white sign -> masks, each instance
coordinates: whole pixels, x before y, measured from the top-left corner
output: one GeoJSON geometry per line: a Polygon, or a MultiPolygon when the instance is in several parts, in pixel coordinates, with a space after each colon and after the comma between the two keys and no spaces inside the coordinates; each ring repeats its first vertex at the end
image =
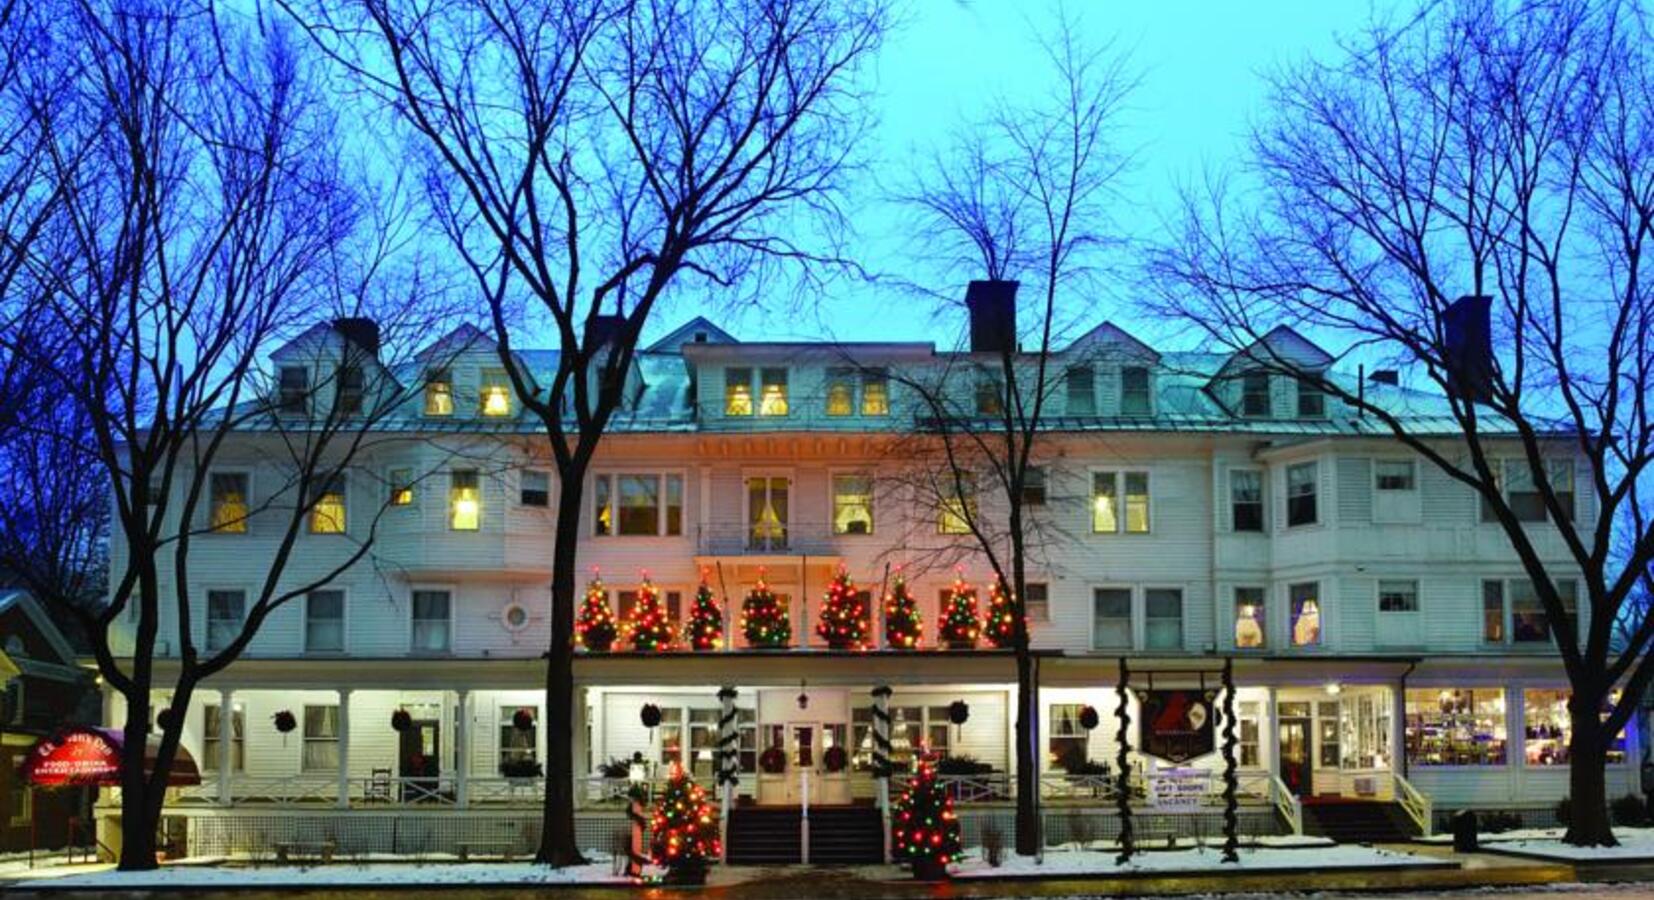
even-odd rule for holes
{"type": "Polygon", "coordinates": [[[1187,811],[1197,809],[1205,796],[1209,793],[1211,774],[1209,770],[1198,768],[1163,768],[1155,771],[1150,777],[1150,788],[1152,803],[1156,808],[1171,811],[1187,811]]]}

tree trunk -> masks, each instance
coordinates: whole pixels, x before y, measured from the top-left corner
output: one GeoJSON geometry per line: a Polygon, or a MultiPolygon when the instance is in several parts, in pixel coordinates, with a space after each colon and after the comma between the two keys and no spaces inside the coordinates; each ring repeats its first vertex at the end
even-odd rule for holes
{"type": "Polygon", "coordinates": [[[1016,854],[1032,857],[1039,852],[1041,842],[1038,803],[1039,782],[1038,777],[1039,748],[1035,746],[1038,717],[1038,684],[1032,657],[1025,647],[1017,655],[1018,684],[1017,695],[1017,715],[1015,727],[1017,746],[1015,755],[1017,806],[1016,819],[1016,854]]]}
{"type": "Polygon", "coordinates": [[[156,854],[156,834],[158,829],[159,805],[149,803],[147,778],[144,769],[144,757],[149,731],[150,707],[147,688],[138,693],[139,701],[128,698],[126,721],[124,725],[121,782],[121,852],[117,867],[123,871],[146,871],[158,868],[156,854]]]}
{"type": "Polygon", "coordinates": [[[1600,723],[1596,704],[1578,701],[1581,695],[1591,693],[1576,691],[1569,703],[1572,723],[1572,734],[1569,745],[1570,765],[1570,816],[1562,842],[1577,846],[1616,846],[1617,842],[1613,834],[1606,793],[1605,774],[1607,744],[1610,737],[1600,723]]]}
{"type": "Polygon", "coordinates": [[[545,685],[547,768],[541,839],[535,861],[557,867],[585,864],[575,833],[574,758],[574,688],[572,674],[574,647],[575,574],[577,543],[584,520],[582,516],[584,465],[560,475],[558,516],[555,529],[551,591],[551,638],[548,650],[545,685]]]}

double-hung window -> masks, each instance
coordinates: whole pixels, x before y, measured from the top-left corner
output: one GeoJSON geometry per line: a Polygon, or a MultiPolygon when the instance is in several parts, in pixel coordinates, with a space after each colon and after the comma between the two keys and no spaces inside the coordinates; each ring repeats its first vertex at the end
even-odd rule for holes
{"type": "Polygon", "coordinates": [[[246,593],[241,590],[208,590],[207,595],[206,621],[206,650],[219,651],[229,646],[241,633],[245,621],[246,607],[246,593]]]}
{"type": "Polygon", "coordinates": [[[404,467],[392,468],[389,473],[389,487],[390,493],[389,502],[391,506],[408,506],[412,504],[415,498],[413,469],[404,467]]]}
{"type": "Polygon", "coordinates": [[[1177,650],[1183,648],[1183,591],[1176,588],[1146,588],[1144,592],[1144,648],[1150,650],[1177,650]]]}
{"type": "Polygon", "coordinates": [[[843,474],[833,476],[833,530],[836,535],[859,534],[872,534],[874,530],[873,495],[873,478],[868,474],[843,474]]]}
{"type": "Polygon", "coordinates": [[[1271,410],[1270,376],[1267,371],[1255,370],[1246,372],[1241,376],[1241,410],[1243,416],[1253,418],[1269,417],[1271,410]]]}
{"type": "Polygon", "coordinates": [[[1175,587],[1148,587],[1137,590],[1127,586],[1093,587],[1093,648],[1099,650],[1181,650],[1184,644],[1183,590],[1175,587]]]}
{"type": "Polygon", "coordinates": [[[1419,582],[1410,580],[1380,580],[1377,587],[1378,619],[1376,626],[1376,643],[1382,646],[1419,646],[1423,640],[1422,623],[1420,613],[1419,582]]]}
{"type": "Polygon", "coordinates": [[[455,469],[450,472],[450,485],[449,510],[450,529],[457,531],[476,531],[480,529],[481,507],[480,478],[478,471],[474,469],[455,469]]]}
{"type": "Polygon", "coordinates": [[[480,410],[483,415],[489,417],[506,417],[512,415],[512,389],[507,373],[502,369],[484,369],[481,374],[480,399],[480,410]]]}
{"type": "Polygon", "coordinates": [[[1373,464],[1373,479],[1374,495],[1373,518],[1376,523],[1396,523],[1417,522],[1421,514],[1421,500],[1417,483],[1418,476],[1416,463],[1412,460],[1392,460],[1378,459],[1373,464]]]}
{"type": "Polygon", "coordinates": [[[411,614],[411,647],[415,653],[448,653],[451,649],[451,594],[444,590],[416,590],[412,593],[411,614]]]}
{"type": "Polygon", "coordinates": [[[309,369],[302,366],[285,366],[280,369],[278,392],[279,411],[284,414],[303,415],[308,412],[309,382],[309,369]]]}
{"type": "Polygon", "coordinates": [[[975,520],[977,512],[977,500],[975,479],[973,473],[957,473],[957,479],[944,477],[939,487],[941,502],[938,530],[941,535],[962,535],[971,533],[971,525],[975,520]]]}
{"type": "Polygon", "coordinates": [[[765,367],[760,370],[760,403],[758,413],[761,416],[781,417],[789,415],[788,369],[782,367],[765,367]]]}
{"type": "Polygon", "coordinates": [[[498,711],[498,767],[503,775],[509,770],[520,771],[520,767],[531,767],[537,760],[537,729],[533,726],[525,730],[515,726],[518,712],[526,712],[533,723],[539,721],[538,708],[531,706],[499,706],[498,711]]]}
{"type": "Polygon", "coordinates": [[[307,705],[303,706],[303,744],[301,771],[337,771],[339,767],[339,709],[337,705],[307,705]]]}
{"type": "Polygon", "coordinates": [[[1025,467],[1021,493],[1023,506],[1044,506],[1047,501],[1047,473],[1045,467],[1031,465],[1025,467]]]}
{"type": "Polygon", "coordinates": [[[844,417],[851,416],[855,409],[854,369],[835,367],[827,370],[825,382],[825,412],[828,417],[844,417]]]}
{"type": "Polygon", "coordinates": [[[1287,508],[1287,526],[1312,525],[1318,523],[1318,465],[1313,462],[1290,465],[1286,470],[1287,508]]]}
{"type": "Polygon", "coordinates": [[[1031,622],[1045,622],[1050,620],[1049,599],[1049,587],[1047,583],[1041,582],[1025,582],[1025,593],[1022,606],[1025,620],[1031,622]]]}
{"type": "Polygon", "coordinates": [[[428,369],[425,376],[423,399],[423,415],[433,417],[443,417],[452,415],[454,409],[453,398],[453,383],[450,369],[445,368],[428,369]]]}
{"type": "Polygon", "coordinates": [[[356,365],[342,365],[337,368],[336,407],[339,414],[345,416],[359,415],[363,410],[365,387],[365,378],[363,369],[356,365]]]}
{"type": "Polygon", "coordinates": [[[1142,366],[1126,366],[1121,369],[1120,415],[1125,416],[1140,417],[1152,415],[1152,403],[1150,369],[1142,366]]]}
{"type": "Polygon", "coordinates": [[[1242,586],[1234,588],[1234,641],[1236,649],[1263,649],[1267,644],[1266,591],[1263,587],[1252,586],[1242,586]]]}
{"type": "Polygon", "coordinates": [[[1236,532],[1262,532],[1264,528],[1263,475],[1259,469],[1230,469],[1229,482],[1231,517],[1231,527],[1236,532]]]}
{"type": "MultiPolygon", "coordinates": [[[[221,743],[225,729],[222,704],[203,705],[203,739],[201,767],[204,771],[215,772],[220,771],[221,753],[221,743]]],[[[230,763],[232,772],[244,771],[245,755],[245,711],[240,703],[233,703],[230,721],[230,763]]]]}
{"type": "Polygon", "coordinates": [[[984,370],[977,373],[974,387],[975,411],[978,416],[1001,416],[1004,412],[1004,381],[995,373],[984,370]]]}
{"type": "MultiPolygon", "coordinates": [[[[1543,494],[1536,484],[1530,463],[1525,458],[1490,461],[1497,485],[1513,514],[1520,522],[1546,522],[1549,517],[1543,494]]],[[[1573,517],[1575,504],[1574,468],[1572,459],[1561,458],[1545,460],[1546,474],[1556,501],[1571,521],[1573,517]]],[[[1496,522],[1497,518],[1490,503],[1482,497],[1481,506],[1481,521],[1490,523],[1496,522]]]]}
{"type": "Polygon", "coordinates": [[[1148,533],[1150,529],[1150,479],[1146,471],[1099,471],[1092,473],[1092,492],[1091,515],[1093,533],[1148,533]]]}
{"type": "Polygon", "coordinates": [[[683,475],[675,473],[616,473],[594,475],[594,535],[649,536],[682,534],[684,495],[683,475]]]}
{"type": "Polygon", "coordinates": [[[306,653],[340,653],[345,649],[345,593],[336,589],[312,590],[305,597],[305,615],[304,648],[306,653]]]}
{"type": "Polygon", "coordinates": [[[730,367],[725,369],[724,415],[729,416],[752,416],[754,412],[752,385],[753,370],[749,367],[730,367]]]}
{"type": "Polygon", "coordinates": [[[1132,592],[1130,588],[1118,587],[1102,587],[1093,589],[1093,648],[1101,650],[1128,650],[1134,647],[1132,616],[1132,592]]]}
{"type": "Polygon", "coordinates": [[[231,472],[213,472],[209,478],[209,524],[212,532],[242,534],[248,532],[248,518],[250,514],[250,477],[247,473],[231,472]]]}
{"type": "Polygon", "coordinates": [[[862,416],[884,416],[889,414],[889,396],[888,377],[885,369],[881,368],[865,369],[862,374],[862,389],[861,412],[862,416]]]}
{"type": "Polygon", "coordinates": [[[1326,396],[1315,383],[1309,380],[1297,380],[1297,418],[1314,419],[1323,418],[1326,414],[1326,396]]]}
{"type": "Polygon", "coordinates": [[[1290,584],[1288,590],[1289,611],[1291,615],[1291,644],[1296,647],[1312,647],[1320,645],[1322,632],[1322,614],[1318,582],[1290,584]]]}
{"type": "Polygon", "coordinates": [[[1095,370],[1090,365],[1078,365],[1067,368],[1065,375],[1067,402],[1067,415],[1072,416],[1092,416],[1096,414],[1096,385],[1095,370]]]}
{"type": "Polygon", "coordinates": [[[345,534],[347,523],[347,495],[345,477],[341,474],[336,474],[314,489],[314,496],[309,517],[309,531],[313,534],[345,534]]]}
{"type": "Polygon", "coordinates": [[[1047,745],[1049,766],[1076,773],[1083,772],[1088,756],[1089,733],[1080,723],[1084,708],[1084,704],[1070,703],[1061,703],[1048,705],[1048,732],[1047,745]]]}
{"type": "Polygon", "coordinates": [[[550,477],[548,471],[536,469],[523,469],[519,475],[519,503],[523,506],[545,508],[549,506],[549,493],[550,477]]]}
{"type": "MultiPolygon", "coordinates": [[[[1551,622],[1545,611],[1537,589],[1530,579],[1486,580],[1482,584],[1484,642],[1544,645],[1551,641],[1551,622]]],[[[1554,583],[1570,628],[1577,622],[1577,582],[1571,579],[1558,579],[1554,583]]]]}

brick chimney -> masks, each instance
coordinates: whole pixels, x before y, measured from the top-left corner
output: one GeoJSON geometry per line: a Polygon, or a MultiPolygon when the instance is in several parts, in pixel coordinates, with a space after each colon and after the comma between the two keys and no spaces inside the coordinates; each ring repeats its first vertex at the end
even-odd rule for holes
{"type": "Polygon", "coordinates": [[[373,357],[377,358],[381,348],[381,338],[379,326],[374,319],[365,317],[347,317],[333,320],[332,325],[336,332],[359,347],[373,357]]]}
{"type": "Polygon", "coordinates": [[[1491,298],[1486,296],[1468,295],[1457,299],[1443,311],[1444,352],[1449,389],[1463,399],[1473,402],[1482,402],[1490,399],[1493,374],[1490,316],[1491,298]]]}
{"type": "Polygon", "coordinates": [[[1015,281],[990,281],[974,280],[969,283],[965,299],[970,321],[970,351],[1000,353],[1014,351],[1017,343],[1016,322],[1016,294],[1019,284],[1015,281]]]}

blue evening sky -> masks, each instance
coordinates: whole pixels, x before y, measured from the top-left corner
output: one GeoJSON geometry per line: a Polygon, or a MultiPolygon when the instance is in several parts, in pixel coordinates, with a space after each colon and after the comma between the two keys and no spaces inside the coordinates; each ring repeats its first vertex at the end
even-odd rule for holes
{"type": "MultiPolygon", "coordinates": [[[[1267,114],[1263,72],[1281,63],[1335,54],[1338,35],[1350,35],[1395,4],[1376,0],[1257,0],[1246,4],[1209,0],[1093,0],[1070,5],[1089,41],[1112,41],[1116,50],[1126,52],[1142,82],[1118,120],[1121,145],[1137,152],[1137,166],[1120,185],[1123,204],[1115,217],[1126,239],[1155,240],[1174,204],[1177,185],[1198,177],[1204,167],[1229,168],[1241,162],[1248,124],[1267,114]]],[[[1038,96],[1049,87],[1049,67],[1033,37],[1050,5],[1008,0],[909,0],[900,25],[888,38],[872,75],[878,121],[868,156],[879,180],[899,183],[916,152],[943,138],[955,124],[976,118],[989,96],[1038,96]]],[[[840,284],[827,298],[803,311],[780,304],[734,316],[727,311],[714,315],[744,339],[821,338],[952,342],[961,323],[957,314],[935,321],[933,306],[890,290],[858,284],[840,284]]],[[[879,186],[864,183],[865,197],[854,202],[859,236],[853,252],[869,269],[906,273],[900,213],[880,201],[879,186]]],[[[1131,321],[1136,312],[1111,299],[1082,319],[1131,321]]],[[[682,302],[662,309],[652,330],[659,334],[694,312],[682,302]]],[[[958,290],[962,297],[964,281],[976,273],[960,272],[958,290]]]]}

